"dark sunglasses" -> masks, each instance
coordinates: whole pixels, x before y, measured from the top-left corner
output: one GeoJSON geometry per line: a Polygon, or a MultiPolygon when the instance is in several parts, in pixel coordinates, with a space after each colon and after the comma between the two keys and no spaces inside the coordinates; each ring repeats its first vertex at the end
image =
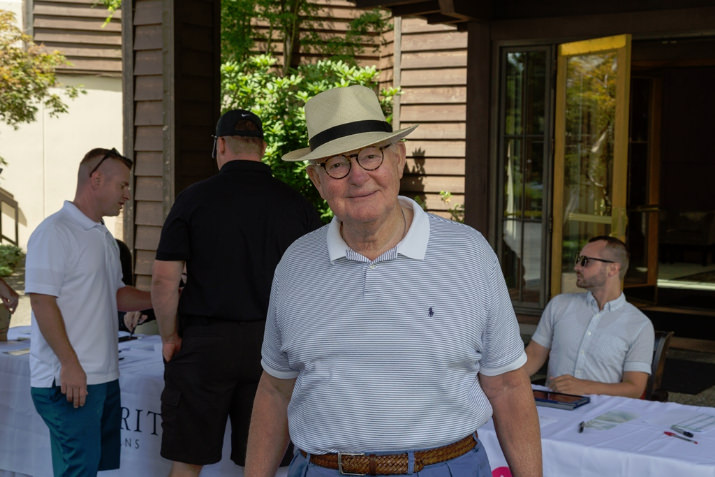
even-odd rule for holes
{"type": "Polygon", "coordinates": [[[117,148],[113,148],[107,151],[100,161],[96,164],[94,168],[90,171],[89,176],[91,177],[93,173],[97,171],[101,164],[107,159],[111,157],[121,160],[125,165],[131,169],[133,162],[128,158],[120,154],[116,149],[117,148]]]}
{"type": "Polygon", "coordinates": [[[580,264],[580,266],[584,268],[588,266],[590,261],[597,261],[605,263],[615,263],[614,261],[605,259],[598,258],[579,255],[578,257],[577,255],[575,262],[576,264],[580,264]]]}

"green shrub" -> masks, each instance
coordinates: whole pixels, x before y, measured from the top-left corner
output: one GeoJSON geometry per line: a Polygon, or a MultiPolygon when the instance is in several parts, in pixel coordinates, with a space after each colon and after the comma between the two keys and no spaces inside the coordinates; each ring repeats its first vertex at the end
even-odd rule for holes
{"type": "MultiPolygon", "coordinates": [[[[221,66],[222,82],[222,113],[230,109],[239,108],[252,111],[262,119],[267,148],[264,160],[272,169],[274,176],[300,192],[315,206],[326,222],[332,217],[332,213],[310,181],[306,172],[307,162],[285,162],[280,159],[285,153],[308,146],[308,139],[303,107],[308,99],[323,91],[337,87],[359,84],[377,90],[379,71],[374,67],[357,67],[338,60],[322,60],[314,64],[302,65],[284,77],[275,68],[276,60],[269,55],[252,56],[244,62],[226,62],[221,66]]],[[[400,92],[397,88],[381,90],[379,97],[388,122],[392,121],[392,98],[400,92]]]]}
{"type": "Polygon", "coordinates": [[[21,248],[10,244],[0,244],[0,276],[6,276],[11,275],[19,263],[20,264],[24,259],[25,255],[21,248]]]}

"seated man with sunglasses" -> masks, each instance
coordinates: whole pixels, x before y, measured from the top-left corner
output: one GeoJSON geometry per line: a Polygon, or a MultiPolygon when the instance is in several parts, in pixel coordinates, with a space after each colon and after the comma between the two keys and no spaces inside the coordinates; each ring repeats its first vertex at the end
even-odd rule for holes
{"type": "Polygon", "coordinates": [[[553,298],[546,307],[531,341],[526,348],[527,360],[525,368],[530,376],[536,373],[548,359],[547,385],[555,391],[573,394],[604,394],[637,398],[643,395],[651,369],[654,341],[654,331],[651,321],[634,306],[627,302],[621,288],[621,282],[628,268],[629,256],[626,246],[621,240],[607,236],[596,236],[583,247],[574,267],[578,286],[588,291],[584,293],[564,293],[553,298]]]}

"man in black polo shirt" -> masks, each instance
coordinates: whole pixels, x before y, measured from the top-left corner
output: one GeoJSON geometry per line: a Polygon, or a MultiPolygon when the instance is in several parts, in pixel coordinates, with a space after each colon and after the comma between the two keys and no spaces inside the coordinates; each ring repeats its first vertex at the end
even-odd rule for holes
{"type": "Polygon", "coordinates": [[[232,461],[244,465],[246,439],[255,390],[261,375],[260,354],[265,321],[274,270],[284,251],[294,240],[322,224],[314,209],[299,193],[272,177],[270,168],[261,161],[266,148],[260,119],[249,111],[233,110],[224,114],[217,123],[213,155],[220,170],[217,175],[192,185],[179,194],[164,224],[153,269],[152,300],[162,339],[165,368],[165,388],[162,394],[163,433],[161,455],[173,461],[171,475],[198,475],[202,466],[220,461],[227,416],[232,419],[232,461]],[[184,263],[187,269],[187,284],[179,295],[179,284],[184,263]]]}

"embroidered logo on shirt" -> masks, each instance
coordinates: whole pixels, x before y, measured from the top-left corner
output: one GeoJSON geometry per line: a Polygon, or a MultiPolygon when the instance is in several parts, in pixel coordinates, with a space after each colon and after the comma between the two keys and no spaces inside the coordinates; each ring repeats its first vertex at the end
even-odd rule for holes
{"type": "Polygon", "coordinates": [[[429,317],[433,317],[434,316],[434,312],[432,307],[429,307],[428,314],[429,317]]]}

